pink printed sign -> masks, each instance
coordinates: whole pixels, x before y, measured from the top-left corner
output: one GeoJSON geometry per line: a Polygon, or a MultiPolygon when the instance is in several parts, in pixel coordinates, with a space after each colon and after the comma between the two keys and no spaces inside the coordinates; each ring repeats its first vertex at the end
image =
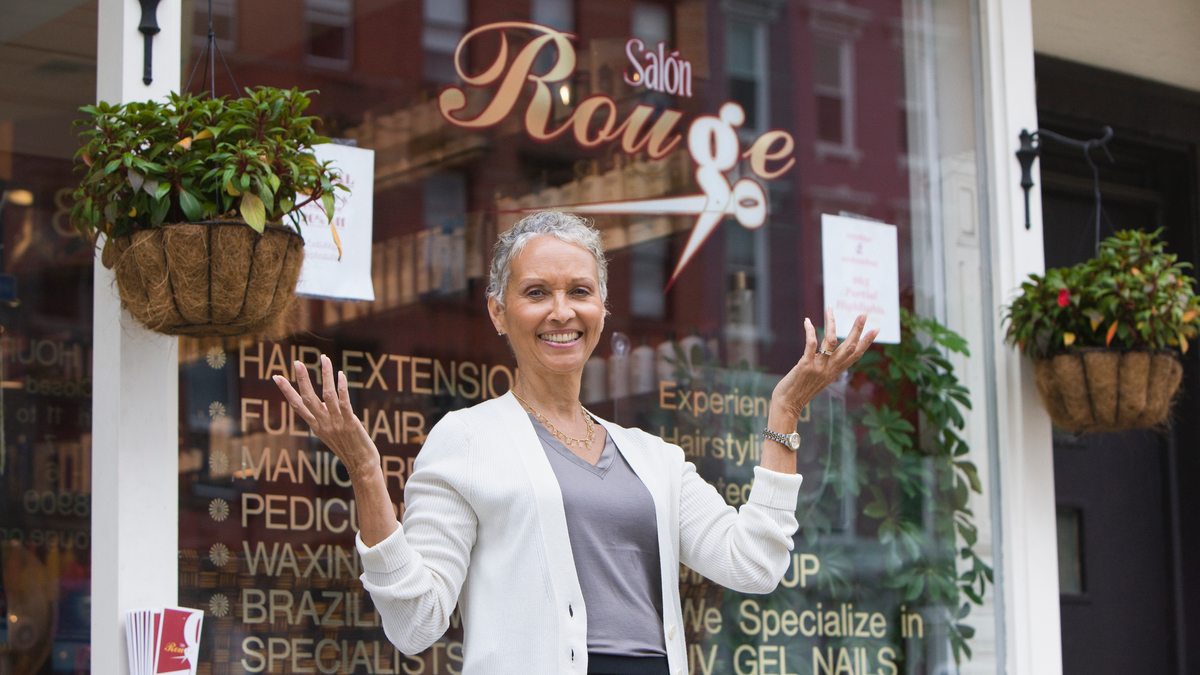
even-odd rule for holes
{"type": "Polygon", "coordinates": [[[867,328],[880,328],[876,343],[900,343],[900,319],[897,226],[850,217],[823,214],[822,219],[822,245],[825,306],[833,308],[838,337],[846,337],[855,318],[860,314],[867,314],[867,328]]]}

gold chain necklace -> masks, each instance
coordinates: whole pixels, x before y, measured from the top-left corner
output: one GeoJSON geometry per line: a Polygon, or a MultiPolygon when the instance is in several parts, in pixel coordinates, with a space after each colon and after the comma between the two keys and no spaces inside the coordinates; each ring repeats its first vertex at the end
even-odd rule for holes
{"type": "Polygon", "coordinates": [[[584,407],[580,403],[580,409],[587,428],[587,434],[585,439],[577,439],[567,435],[556,428],[546,417],[536,410],[524,399],[512,391],[513,395],[557,438],[569,447],[572,445],[585,447],[590,453],[594,439],[594,423],[584,407]]]}

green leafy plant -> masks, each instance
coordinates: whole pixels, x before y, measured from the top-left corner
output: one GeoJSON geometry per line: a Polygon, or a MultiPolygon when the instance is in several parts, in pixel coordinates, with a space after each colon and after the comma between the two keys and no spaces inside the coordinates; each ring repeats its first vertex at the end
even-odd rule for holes
{"type": "Polygon", "coordinates": [[[166,102],[155,101],[89,105],[79,109],[88,116],[75,124],[90,127],[80,134],[83,144],[76,156],[87,168],[75,195],[71,222],[89,239],[101,231],[111,239],[139,230],[188,221],[241,219],[260,234],[268,223],[281,223],[287,216],[298,229],[299,208],[312,201],[320,203],[332,223],[336,190],[346,190],[328,162],[319,162],[310,149],[329,140],[314,132],[315,117],[302,115],[310,103],[309,92],[260,87],[235,100],[202,98],[187,94],[171,94],[166,102]]]}
{"type": "Polygon", "coordinates": [[[989,583],[993,582],[993,569],[975,552],[979,533],[968,505],[970,492],[983,492],[976,465],[966,458],[971,449],[960,433],[965,425],[963,410],[971,408],[968,391],[957,379],[947,353],[970,356],[965,339],[932,319],[901,310],[902,341],[867,353],[854,368],[855,373],[875,386],[875,401],[864,405],[858,421],[866,439],[858,452],[869,455],[868,468],[860,478],[870,494],[860,512],[873,524],[884,554],[883,586],[894,589],[906,604],[944,608],[948,633],[956,660],[972,655],[968,642],[975,628],[961,621],[969,615],[971,604],[981,605],[989,583]]]}
{"type": "Polygon", "coordinates": [[[1158,240],[1161,229],[1151,233],[1135,230],[1122,231],[1102,241],[1098,257],[1071,267],[1048,270],[1044,276],[1030,275],[1030,280],[1023,283],[1021,293],[1007,309],[1008,340],[1031,358],[1048,358],[1082,348],[1109,348],[1119,350],[1165,350],[1176,346],[1186,353],[1188,341],[1200,332],[1200,300],[1194,293],[1195,280],[1184,272],[1190,265],[1165,251],[1165,243],[1158,240]]]}

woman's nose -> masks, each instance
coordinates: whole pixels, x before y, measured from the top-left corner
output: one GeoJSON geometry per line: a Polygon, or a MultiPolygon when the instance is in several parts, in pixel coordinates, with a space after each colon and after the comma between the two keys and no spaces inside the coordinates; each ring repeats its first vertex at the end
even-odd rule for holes
{"type": "Polygon", "coordinates": [[[559,322],[564,322],[575,316],[565,293],[555,293],[554,296],[552,310],[550,319],[559,322]]]}

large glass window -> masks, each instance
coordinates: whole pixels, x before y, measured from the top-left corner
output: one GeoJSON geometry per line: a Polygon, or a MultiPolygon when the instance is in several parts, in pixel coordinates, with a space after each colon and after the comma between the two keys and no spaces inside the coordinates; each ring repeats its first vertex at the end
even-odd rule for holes
{"type": "Polygon", "coordinates": [[[71,125],[79,107],[93,103],[96,89],[96,2],[31,3],[0,1],[0,197],[0,483],[0,611],[0,673],[80,673],[90,669],[92,305],[92,246],[69,224],[71,197],[77,178],[72,166],[77,143],[71,125]]]}
{"type": "Polygon", "coordinates": [[[426,434],[447,412],[506,394],[516,376],[514,359],[486,316],[484,292],[492,242],[526,211],[706,194],[703,158],[685,139],[689,125],[734,103],[743,114],[732,134],[737,159],[719,177],[745,188],[730,215],[697,240],[697,215],[630,205],[625,213],[595,213],[611,259],[607,332],[584,373],[582,398],[596,414],[675,442],[730,505],[741,506],[751,494],[770,390],[803,351],[803,319],[823,317],[822,216],[841,215],[896,225],[901,304],[910,312],[901,346],[887,348],[812,403],[802,420],[800,530],[782,586],[769,596],[744,595],[680,570],[691,673],[734,675],[997,672],[986,364],[982,343],[991,309],[983,305],[975,97],[970,2],[642,1],[622,4],[542,0],[510,7],[483,0],[297,3],[297,17],[337,16],[354,46],[339,63],[313,60],[312,28],[242,11],[237,36],[271,34],[272,40],[244,46],[230,63],[238,84],[319,89],[312,108],[327,135],[375,152],[372,303],[303,298],[278,332],[237,339],[181,339],[180,602],[208,611],[200,659],[211,672],[357,672],[458,673],[464,656],[460,622],[424,654],[402,656],[388,644],[361,583],[353,539],[358,513],[343,469],[292,414],[269,378],[326,354],[349,376],[356,411],[383,454],[384,471],[398,513],[404,510],[403,488],[426,434]],[[467,87],[455,65],[474,78],[494,64],[505,30],[508,70],[539,33],[523,27],[485,29],[453,57],[463,36],[492,23],[528,21],[573,34],[569,53],[551,45],[527,60],[536,79],[571,55],[575,67],[553,82],[544,127],[526,114],[535,86],[525,78],[515,104],[493,124],[476,128],[450,122],[478,115],[497,95],[498,82],[467,87]],[[640,134],[597,141],[607,114],[644,124],[640,134]],[[447,113],[438,106],[446,87],[464,88],[465,109],[447,113]],[[603,108],[576,126],[574,115],[588,101],[603,108]],[[764,137],[769,158],[749,152],[764,137]]]}

